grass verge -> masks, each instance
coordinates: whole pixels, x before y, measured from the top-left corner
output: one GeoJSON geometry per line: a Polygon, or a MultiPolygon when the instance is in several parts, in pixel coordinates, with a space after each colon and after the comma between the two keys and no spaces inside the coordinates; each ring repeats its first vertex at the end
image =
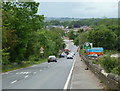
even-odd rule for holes
{"type": "Polygon", "coordinates": [[[23,61],[19,64],[14,64],[2,65],[2,70],[3,74],[5,72],[16,70],[22,68],[29,67],[35,64],[40,64],[48,61],[46,60],[48,59],[42,59],[38,61],[23,61]]]}

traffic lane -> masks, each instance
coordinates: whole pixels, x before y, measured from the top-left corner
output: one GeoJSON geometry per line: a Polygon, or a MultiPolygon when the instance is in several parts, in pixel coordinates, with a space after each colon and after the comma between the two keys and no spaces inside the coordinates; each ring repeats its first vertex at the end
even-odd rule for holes
{"type": "MultiPolygon", "coordinates": [[[[42,71],[38,71],[36,74],[32,75],[25,79],[18,81],[13,84],[7,85],[9,86],[4,86],[3,89],[63,89],[65,83],[67,79],[69,73],[72,66],[73,60],[68,60],[65,58],[61,58],[59,62],[57,63],[56,64],[56,65],[51,67],[47,69],[42,71]]],[[[54,63],[49,63],[52,64],[54,63]]]]}
{"type": "MultiPolygon", "coordinates": [[[[2,82],[3,87],[4,87],[10,84],[10,83],[14,83],[14,80],[15,82],[17,78],[18,81],[23,79],[26,78],[27,75],[30,75],[28,76],[35,74],[35,73],[46,69],[56,65],[56,63],[54,63],[48,64],[46,61],[45,63],[34,65],[33,66],[21,69],[9,72],[7,74],[3,74],[2,76],[2,80],[3,84],[2,82]]],[[[58,62],[59,64],[59,60],[58,58],[58,62]]]]}
{"type": "MultiPolygon", "coordinates": [[[[50,64],[52,63],[49,64],[46,62],[41,64],[35,65],[34,65],[30,67],[25,68],[11,72],[7,73],[9,74],[5,74],[1,77],[3,77],[3,84],[2,84],[4,89],[5,85],[6,86],[10,85],[10,82],[12,84],[22,80],[23,79],[27,78],[32,75],[36,74],[37,72],[42,71],[46,69],[51,68],[51,66],[55,66],[57,64],[55,63],[54,63],[50,64]]],[[[75,49],[75,46],[73,45],[74,44],[69,41],[68,45],[70,46],[68,47],[75,49]]],[[[59,64],[59,61],[58,62],[59,64]]]]}
{"type": "Polygon", "coordinates": [[[77,52],[77,48],[74,44],[73,42],[69,41],[68,44],[68,49],[72,50],[70,51],[76,53],[77,52]]]}
{"type": "Polygon", "coordinates": [[[32,75],[41,70],[41,71],[47,69],[48,68],[56,65],[56,63],[48,64],[47,62],[45,63],[44,63],[36,65],[29,67],[14,71],[10,72],[6,74],[3,74],[2,77],[2,83],[3,87],[4,87],[11,84],[12,82],[13,84],[16,80],[16,78],[18,82],[19,81],[27,77],[28,74],[29,76],[32,75]]]}

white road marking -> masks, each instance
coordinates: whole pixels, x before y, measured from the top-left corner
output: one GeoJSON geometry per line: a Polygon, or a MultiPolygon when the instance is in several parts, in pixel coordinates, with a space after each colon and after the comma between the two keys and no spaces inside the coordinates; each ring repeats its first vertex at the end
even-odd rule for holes
{"type": "Polygon", "coordinates": [[[75,62],[75,59],[72,66],[72,67],[69,74],[66,82],[64,86],[64,89],[67,89],[68,87],[69,82],[72,74],[75,62]]]}
{"type": "Polygon", "coordinates": [[[18,74],[27,74],[32,72],[17,72],[19,73],[15,73],[18,74]]]}
{"type": "Polygon", "coordinates": [[[36,74],[36,72],[33,73],[36,74]]]}
{"type": "Polygon", "coordinates": [[[41,69],[40,71],[42,71],[41,69]]]}
{"type": "Polygon", "coordinates": [[[5,74],[9,74],[9,72],[5,72],[7,73],[2,73],[5,74]]]}
{"type": "Polygon", "coordinates": [[[27,75],[23,78],[26,78],[30,75],[27,75]]]}
{"type": "Polygon", "coordinates": [[[18,81],[16,80],[15,80],[10,83],[12,84],[16,82],[18,81]]]}
{"type": "Polygon", "coordinates": [[[30,66],[33,67],[38,66],[36,65],[32,65],[34,66],[30,66]]]}

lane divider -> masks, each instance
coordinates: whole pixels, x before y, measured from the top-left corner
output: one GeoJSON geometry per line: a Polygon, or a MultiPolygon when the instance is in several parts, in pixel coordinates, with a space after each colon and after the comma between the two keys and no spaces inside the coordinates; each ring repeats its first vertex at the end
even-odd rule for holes
{"type": "Polygon", "coordinates": [[[30,75],[27,75],[23,78],[26,78],[30,75]]]}
{"type": "Polygon", "coordinates": [[[41,68],[40,71],[42,71],[41,68]]]}
{"type": "Polygon", "coordinates": [[[10,83],[12,84],[16,82],[18,81],[16,80],[15,80],[10,83]]]}
{"type": "Polygon", "coordinates": [[[36,72],[33,73],[36,74],[36,72]]]}

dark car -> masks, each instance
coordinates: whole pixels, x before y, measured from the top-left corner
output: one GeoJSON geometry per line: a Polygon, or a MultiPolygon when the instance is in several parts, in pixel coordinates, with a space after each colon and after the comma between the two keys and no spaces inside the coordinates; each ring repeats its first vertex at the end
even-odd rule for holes
{"type": "Polygon", "coordinates": [[[49,56],[48,59],[48,63],[51,62],[57,62],[57,58],[53,55],[54,56],[49,56]]]}
{"type": "Polygon", "coordinates": [[[60,58],[64,58],[66,55],[64,52],[59,55],[60,58]]]}

